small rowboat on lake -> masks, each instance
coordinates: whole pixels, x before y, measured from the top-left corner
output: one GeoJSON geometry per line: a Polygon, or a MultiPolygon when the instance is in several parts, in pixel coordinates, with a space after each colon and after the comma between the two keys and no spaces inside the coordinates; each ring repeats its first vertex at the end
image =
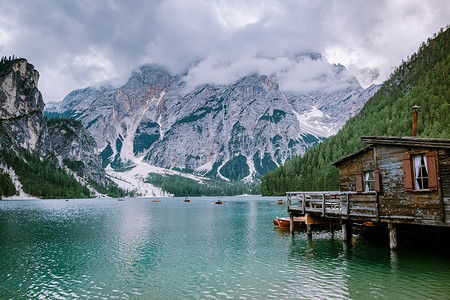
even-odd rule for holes
{"type": "Polygon", "coordinates": [[[278,202],[278,204],[283,205],[284,203],[284,201],[280,199],[278,202]]]}
{"type": "MultiPolygon", "coordinates": [[[[277,227],[280,228],[290,228],[290,218],[288,217],[281,218],[277,217],[277,218],[273,220],[273,224],[277,227]]],[[[298,228],[302,227],[305,223],[305,218],[303,217],[294,217],[294,228],[298,228]]]]}
{"type": "Polygon", "coordinates": [[[215,204],[222,204],[222,201],[220,199],[216,201],[215,204]]]}
{"type": "Polygon", "coordinates": [[[191,200],[186,197],[184,200],[184,202],[191,202],[189,201],[191,200]]]}

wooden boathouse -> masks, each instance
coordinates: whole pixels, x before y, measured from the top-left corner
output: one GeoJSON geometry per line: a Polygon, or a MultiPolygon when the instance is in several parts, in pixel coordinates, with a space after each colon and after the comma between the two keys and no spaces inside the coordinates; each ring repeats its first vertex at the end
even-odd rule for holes
{"type": "Polygon", "coordinates": [[[394,250],[397,246],[397,233],[396,229],[398,224],[412,224],[416,225],[450,227],[450,139],[429,139],[414,137],[361,137],[362,141],[368,143],[366,147],[333,163],[339,169],[340,191],[332,192],[287,192],[287,208],[291,221],[296,216],[306,216],[307,233],[311,235],[311,225],[320,222],[327,222],[332,223],[339,220],[342,225],[343,240],[350,239],[352,223],[361,223],[381,225],[385,225],[389,228],[390,248],[394,250]]]}

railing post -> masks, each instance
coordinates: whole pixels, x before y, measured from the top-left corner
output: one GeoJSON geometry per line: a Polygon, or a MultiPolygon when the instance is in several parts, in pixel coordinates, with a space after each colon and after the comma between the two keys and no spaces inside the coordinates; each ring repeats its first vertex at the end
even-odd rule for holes
{"type": "Polygon", "coordinates": [[[291,194],[288,194],[287,199],[287,210],[289,213],[289,208],[291,205],[291,194]]]}
{"type": "Polygon", "coordinates": [[[346,194],[346,200],[347,204],[346,202],[347,208],[347,219],[349,218],[350,212],[350,207],[349,194],[346,194]]]}
{"type": "Polygon", "coordinates": [[[322,196],[322,216],[325,217],[325,209],[326,211],[325,204],[325,193],[323,193],[322,196]]]}
{"type": "Polygon", "coordinates": [[[292,214],[290,214],[290,233],[293,233],[294,231],[294,215],[292,214]]]}
{"type": "Polygon", "coordinates": [[[305,193],[303,193],[302,196],[302,204],[303,216],[305,213],[306,204],[305,201],[305,193]]]}

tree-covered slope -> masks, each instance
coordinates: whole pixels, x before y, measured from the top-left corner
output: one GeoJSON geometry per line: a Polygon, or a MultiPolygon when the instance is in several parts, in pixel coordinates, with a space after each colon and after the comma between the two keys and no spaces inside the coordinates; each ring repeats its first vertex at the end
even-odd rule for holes
{"type": "Polygon", "coordinates": [[[95,141],[83,127],[81,122],[70,119],[56,118],[49,121],[43,116],[44,101],[38,89],[39,72],[25,59],[12,57],[8,58],[4,57],[0,59],[0,195],[5,196],[21,195],[22,190],[29,195],[44,198],[83,198],[91,196],[91,192],[86,185],[86,182],[105,193],[116,195],[116,190],[120,190],[107,179],[96,152],[95,141]]]}
{"type": "Polygon", "coordinates": [[[360,136],[411,136],[412,118],[412,105],[419,105],[418,135],[422,137],[435,138],[450,138],[450,30],[448,26],[420,45],[419,50],[395,69],[388,79],[377,92],[365,105],[358,115],[349,120],[339,132],[322,143],[312,148],[302,157],[297,156],[279,168],[266,174],[263,178],[261,185],[261,194],[266,195],[284,195],[286,191],[305,190],[339,190],[338,169],[329,164],[365,146],[360,140],[360,136]]]}

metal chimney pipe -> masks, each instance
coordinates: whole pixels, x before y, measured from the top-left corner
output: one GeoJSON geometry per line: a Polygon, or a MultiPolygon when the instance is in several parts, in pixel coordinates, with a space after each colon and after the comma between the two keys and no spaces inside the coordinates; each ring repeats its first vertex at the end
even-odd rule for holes
{"type": "Polygon", "coordinates": [[[412,131],[412,135],[413,137],[417,136],[417,132],[418,114],[418,110],[420,107],[416,105],[415,105],[411,108],[413,108],[413,120],[412,131]]]}

